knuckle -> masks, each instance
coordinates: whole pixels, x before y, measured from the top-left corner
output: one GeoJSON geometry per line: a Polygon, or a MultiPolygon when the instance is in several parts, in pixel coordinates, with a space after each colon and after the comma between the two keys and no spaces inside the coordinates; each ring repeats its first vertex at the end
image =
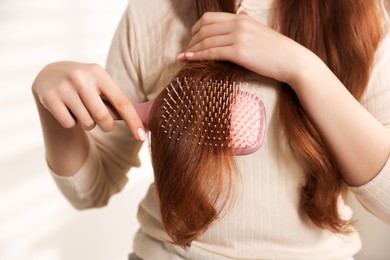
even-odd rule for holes
{"type": "Polygon", "coordinates": [[[66,129],[70,129],[74,127],[75,127],[76,123],[75,120],[65,120],[61,122],[61,125],[66,129]]]}
{"type": "Polygon", "coordinates": [[[98,124],[100,129],[104,132],[109,132],[113,129],[114,125],[114,121],[112,120],[108,122],[98,124]]]}
{"type": "Polygon", "coordinates": [[[84,74],[85,74],[84,70],[80,68],[78,68],[70,71],[67,77],[68,81],[72,84],[78,86],[83,85],[84,78],[84,74]]]}
{"type": "Polygon", "coordinates": [[[131,102],[130,101],[127,97],[126,95],[122,95],[115,101],[117,102],[115,102],[119,110],[123,110],[130,106],[131,102]]]}
{"type": "Polygon", "coordinates": [[[241,17],[236,21],[235,25],[238,31],[245,32],[250,31],[251,27],[252,27],[252,23],[249,19],[245,17],[241,17]]]}
{"type": "Polygon", "coordinates": [[[206,35],[206,29],[207,28],[203,27],[201,28],[200,28],[197,34],[198,34],[197,37],[200,37],[198,38],[203,39],[206,35]]]}
{"type": "Polygon", "coordinates": [[[236,47],[240,48],[244,47],[245,44],[248,39],[247,40],[246,34],[242,33],[237,33],[239,34],[235,35],[235,42],[234,40],[236,47]]]}
{"type": "Polygon", "coordinates": [[[98,73],[102,71],[104,69],[98,64],[96,63],[92,63],[87,65],[89,71],[91,71],[93,73],[98,73]]]}
{"type": "Polygon", "coordinates": [[[88,122],[83,123],[83,126],[85,130],[89,131],[93,129],[95,129],[93,128],[97,125],[96,124],[95,122],[91,120],[90,122],[88,119],[88,122]]]}
{"type": "Polygon", "coordinates": [[[69,95],[69,93],[71,93],[73,92],[71,88],[73,87],[69,86],[66,82],[62,82],[55,88],[57,89],[53,89],[53,96],[57,95],[61,98],[63,98],[69,95]]]}
{"type": "Polygon", "coordinates": [[[205,12],[202,16],[202,20],[206,22],[209,22],[211,20],[212,16],[212,12],[205,12]]]}
{"type": "Polygon", "coordinates": [[[205,50],[210,43],[210,39],[205,39],[198,44],[200,50],[205,50]]]}
{"type": "MultiPolygon", "coordinates": [[[[220,56],[221,52],[220,54],[219,52],[216,48],[212,48],[206,51],[208,52],[207,55],[208,56],[212,59],[218,59],[222,58],[220,56]]],[[[206,53],[201,53],[204,54],[206,53]]]]}
{"type": "Polygon", "coordinates": [[[89,74],[90,75],[95,75],[99,73],[104,70],[100,65],[95,63],[90,63],[92,64],[87,64],[81,67],[78,67],[71,70],[68,74],[68,81],[77,86],[81,86],[85,85],[86,80],[89,74]]]}
{"type": "Polygon", "coordinates": [[[233,36],[234,38],[234,45],[236,45],[236,47],[243,47],[247,45],[251,40],[251,34],[242,30],[238,30],[240,31],[235,32],[233,36]]]}
{"type": "Polygon", "coordinates": [[[109,111],[108,113],[107,109],[100,109],[95,112],[94,117],[97,122],[103,122],[109,120],[110,116],[109,111]]]}
{"type": "Polygon", "coordinates": [[[233,54],[236,58],[238,60],[243,60],[245,56],[245,52],[243,48],[239,47],[240,48],[235,48],[233,54]]]}
{"type": "Polygon", "coordinates": [[[45,94],[46,95],[42,95],[41,99],[41,103],[46,107],[49,107],[53,104],[55,99],[56,99],[57,95],[56,91],[53,89],[49,89],[45,94]]]}

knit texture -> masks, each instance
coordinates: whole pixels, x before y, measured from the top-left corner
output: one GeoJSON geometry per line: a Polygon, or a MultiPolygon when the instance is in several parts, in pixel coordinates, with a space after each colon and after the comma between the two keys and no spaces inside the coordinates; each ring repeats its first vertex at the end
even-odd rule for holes
{"type": "MultiPolygon", "coordinates": [[[[355,231],[348,235],[340,235],[318,228],[313,224],[300,206],[300,188],[304,182],[304,175],[302,167],[292,154],[280,124],[276,107],[279,84],[275,81],[250,72],[243,82],[253,84],[265,106],[267,114],[266,136],[262,148],[253,154],[236,158],[241,177],[234,206],[204,234],[193,242],[189,249],[184,250],[169,243],[169,239],[162,226],[155,186],[151,185],[139,208],[138,217],[141,227],[135,237],[134,244],[135,254],[144,259],[350,259],[361,248],[359,234],[355,231]]],[[[176,59],[176,55],[184,50],[190,38],[191,27],[196,20],[190,0],[131,0],[114,37],[107,63],[107,70],[132,101],[144,101],[155,97],[163,87],[167,85],[180,67],[180,63],[176,59]]],[[[112,194],[121,191],[127,180],[126,175],[130,167],[139,165],[138,153],[141,144],[133,138],[123,123],[119,122],[111,133],[104,133],[98,129],[90,132],[90,153],[83,167],[72,177],[61,177],[52,172],[53,177],[64,194],[76,208],[85,208],[102,206],[107,203],[112,194]]],[[[390,131],[390,38],[386,36],[379,50],[372,76],[367,90],[361,103],[390,131]]],[[[390,224],[390,162],[387,162],[380,173],[370,182],[360,187],[355,187],[351,189],[361,203],[375,215],[390,224]]],[[[249,15],[261,22],[267,24],[270,1],[262,1],[261,10],[253,9],[254,0],[244,0],[241,7],[246,9],[249,15]]],[[[340,214],[347,219],[352,218],[352,210],[340,199],[340,214]]]]}

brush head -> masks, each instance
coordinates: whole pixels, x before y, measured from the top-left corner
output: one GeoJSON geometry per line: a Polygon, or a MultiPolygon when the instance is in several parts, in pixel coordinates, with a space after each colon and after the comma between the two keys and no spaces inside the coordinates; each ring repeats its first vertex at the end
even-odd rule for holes
{"type": "MultiPolygon", "coordinates": [[[[194,80],[185,78],[177,79],[171,83],[162,91],[165,91],[163,101],[161,107],[157,110],[160,115],[161,122],[161,126],[168,138],[174,141],[180,141],[189,142],[193,144],[219,148],[232,148],[234,155],[244,155],[252,153],[258,150],[261,146],[263,142],[265,131],[265,122],[266,116],[263,102],[254,94],[251,92],[249,87],[240,83],[228,83],[221,81],[212,80],[197,83],[194,80]]],[[[133,103],[133,104],[143,123],[147,126],[149,123],[149,114],[154,100],[143,103],[133,103]]],[[[115,120],[121,120],[120,115],[104,96],[102,99],[115,120]]]]}
{"type": "Polygon", "coordinates": [[[249,92],[239,91],[235,97],[235,102],[232,111],[232,115],[230,123],[230,135],[232,147],[235,155],[246,155],[257,151],[261,146],[264,139],[266,120],[265,108],[263,102],[255,95],[249,92]]]}
{"type": "Polygon", "coordinates": [[[240,84],[209,80],[210,81],[196,83],[191,79],[184,78],[182,79],[178,78],[165,88],[166,94],[161,110],[161,126],[168,138],[175,142],[180,141],[217,148],[223,148],[232,149],[235,155],[244,155],[252,153],[258,150],[261,146],[264,138],[265,128],[265,110],[262,101],[255,95],[246,90],[247,86],[240,84]]]}

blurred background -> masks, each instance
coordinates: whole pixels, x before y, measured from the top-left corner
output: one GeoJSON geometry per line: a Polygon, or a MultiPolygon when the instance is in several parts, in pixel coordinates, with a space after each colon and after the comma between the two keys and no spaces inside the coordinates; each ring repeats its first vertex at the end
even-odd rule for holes
{"type": "MultiPolygon", "coordinates": [[[[111,39],[128,0],[105,1],[101,0],[90,1],[84,0],[0,0],[0,7],[0,198],[0,260],[108,260],[127,259],[127,254],[132,251],[132,237],[138,227],[136,220],[137,204],[146,192],[146,188],[152,180],[152,174],[147,147],[143,147],[141,156],[143,165],[140,169],[131,169],[130,180],[124,191],[113,197],[107,207],[83,211],[74,210],[63,197],[55,185],[47,170],[39,121],[30,89],[35,76],[45,64],[59,60],[72,60],[95,63],[104,66],[111,39]]],[[[355,259],[362,260],[390,260],[390,227],[383,224],[367,213],[352,200],[352,204],[356,212],[357,226],[362,235],[364,249],[355,259]]]]}
{"type": "Polygon", "coordinates": [[[87,210],[81,212],[73,209],[60,193],[46,168],[39,120],[31,92],[31,85],[36,75],[45,64],[59,60],[72,60],[97,63],[104,66],[106,57],[114,31],[127,4],[127,0],[108,1],[104,0],[89,1],[85,0],[0,0],[0,7],[0,193],[0,260],[108,260],[127,259],[127,254],[132,251],[132,237],[138,227],[135,216],[138,202],[143,196],[152,177],[148,159],[147,149],[142,150],[144,163],[142,169],[133,169],[130,181],[123,192],[113,197],[108,207],[100,209],[87,210]]]}

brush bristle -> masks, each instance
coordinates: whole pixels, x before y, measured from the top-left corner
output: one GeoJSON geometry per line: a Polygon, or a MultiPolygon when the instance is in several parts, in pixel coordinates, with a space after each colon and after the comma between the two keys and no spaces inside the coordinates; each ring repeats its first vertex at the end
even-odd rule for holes
{"type": "Polygon", "coordinates": [[[169,138],[175,141],[183,140],[185,142],[214,147],[230,147],[239,154],[247,154],[260,145],[263,138],[265,123],[265,118],[264,107],[260,99],[252,93],[243,90],[242,84],[231,83],[231,84],[221,81],[213,81],[201,82],[197,84],[191,79],[185,78],[181,80],[177,78],[174,82],[170,83],[166,88],[167,96],[164,100],[162,118],[162,127],[169,138]]]}

